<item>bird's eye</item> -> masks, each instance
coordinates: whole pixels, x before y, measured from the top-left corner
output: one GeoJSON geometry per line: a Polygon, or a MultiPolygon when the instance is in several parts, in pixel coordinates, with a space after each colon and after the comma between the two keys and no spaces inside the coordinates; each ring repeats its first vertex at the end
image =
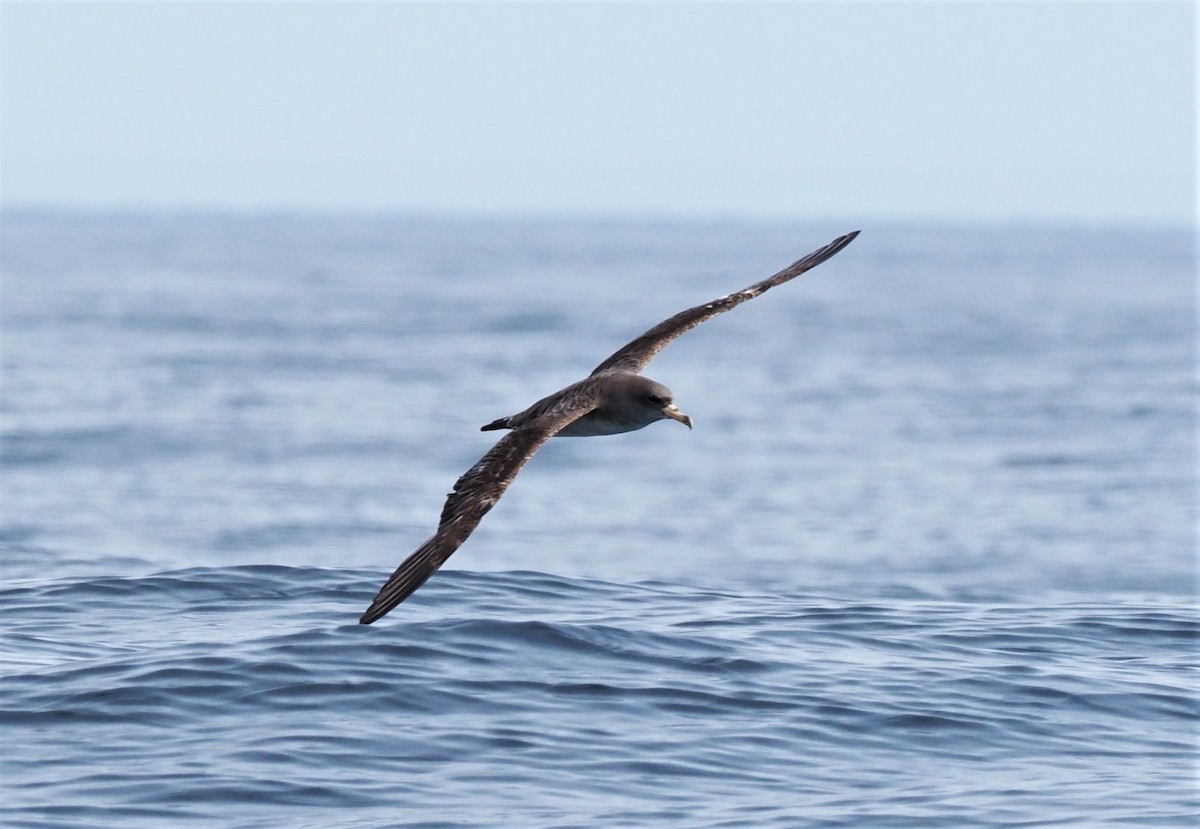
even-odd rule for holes
{"type": "Polygon", "coordinates": [[[659,406],[663,405],[667,402],[665,399],[654,394],[649,394],[647,400],[653,405],[659,406]]]}

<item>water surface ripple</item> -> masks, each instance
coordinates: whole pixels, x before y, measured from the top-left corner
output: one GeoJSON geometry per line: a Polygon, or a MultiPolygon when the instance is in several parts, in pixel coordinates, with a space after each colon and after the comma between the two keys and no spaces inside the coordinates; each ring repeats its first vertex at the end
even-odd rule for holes
{"type": "Polygon", "coordinates": [[[1189,677],[1200,628],[1187,608],[1159,602],[969,603],[910,597],[857,601],[843,597],[713,592],[664,583],[623,585],[527,572],[446,572],[384,623],[364,628],[353,619],[383,572],[271,566],[187,569],[137,577],[51,580],[5,588],[3,729],[12,751],[5,761],[5,825],[94,827],[175,825],[520,826],[646,825],[717,826],[1037,826],[1045,814],[1066,825],[1194,825],[1193,735],[1200,711],[1189,677]]]}

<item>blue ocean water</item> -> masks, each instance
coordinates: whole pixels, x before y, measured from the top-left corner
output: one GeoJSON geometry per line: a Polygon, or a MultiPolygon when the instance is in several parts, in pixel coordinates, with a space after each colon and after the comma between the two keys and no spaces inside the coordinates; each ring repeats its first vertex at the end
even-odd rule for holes
{"type": "Polygon", "coordinates": [[[550,442],[447,566],[400,608],[369,628],[355,622],[388,572],[433,530],[446,490],[496,439],[477,428],[579,378],[620,345],[676,311],[743,287],[851,228],[739,222],[497,221],[355,216],[7,213],[0,234],[0,554],[2,565],[0,823],[6,826],[685,827],[1192,826],[1200,819],[1195,578],[1194,241],[1189,232],[1044,228],[873,227],[821,268],[691,332],[664,351],[645,372],[670,387],[697,429],[666,422],[629,435],[550,442]]]}

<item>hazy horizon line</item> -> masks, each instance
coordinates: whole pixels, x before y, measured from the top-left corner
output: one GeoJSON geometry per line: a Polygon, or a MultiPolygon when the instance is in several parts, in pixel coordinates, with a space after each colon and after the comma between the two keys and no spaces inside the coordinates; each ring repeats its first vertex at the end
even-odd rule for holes
{"type": "Polygon", "coordinates": [[[930,227],[989,229],[1053,229],[1200,232],[1197,215],[1178,221],[1143,219],[1111,219],[1022,216],[1002,217],[901,216],[876,214],[819,216],[794,214],[699,211],[642,210],[518,209],[505,210],[393,207],[380,207],[187,204],[109,204],[50,202],[7,202],[0,198],[0,217],[74,216],[92,219],[143,216],[157,218],[218,218],[234,220],[303,219],[342,219],[419,221],[448,224],[486,222],[522,224],[537,223],[607,224],[716,225],[777,226],[784,225],[877,227],[893,228],[930,227]]]}

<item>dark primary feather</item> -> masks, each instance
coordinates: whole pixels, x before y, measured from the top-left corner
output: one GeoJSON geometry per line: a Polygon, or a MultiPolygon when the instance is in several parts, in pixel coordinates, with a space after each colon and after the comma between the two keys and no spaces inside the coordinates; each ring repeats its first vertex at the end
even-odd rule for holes
{"type": "Polygon", "coordinates": [[[502,438],[456,482],[443,507],[437,532],[404,561],[385,583],[359,621],[363,624],[369,624],[386,614],[420,587],[464,542],[500,497],[527,461],[546,440],[594,407],[594,398],[577,394],[572,400],[563,401],[540,418],[510,432],[502,438]]]}
{"type": "Polygon", "coordinates": [[[850,244],[860,232],[854,231],[841,237],[800,259],[778,273],[743,290],[681,312],[660,323],[618,350],[593,370],[592,375],[618,371],[638,373],[669,343],[684,333],[711,318],[727,311],[742,303],[760,295],[771,288],[788,281],[826,261],[850,244]]]}

